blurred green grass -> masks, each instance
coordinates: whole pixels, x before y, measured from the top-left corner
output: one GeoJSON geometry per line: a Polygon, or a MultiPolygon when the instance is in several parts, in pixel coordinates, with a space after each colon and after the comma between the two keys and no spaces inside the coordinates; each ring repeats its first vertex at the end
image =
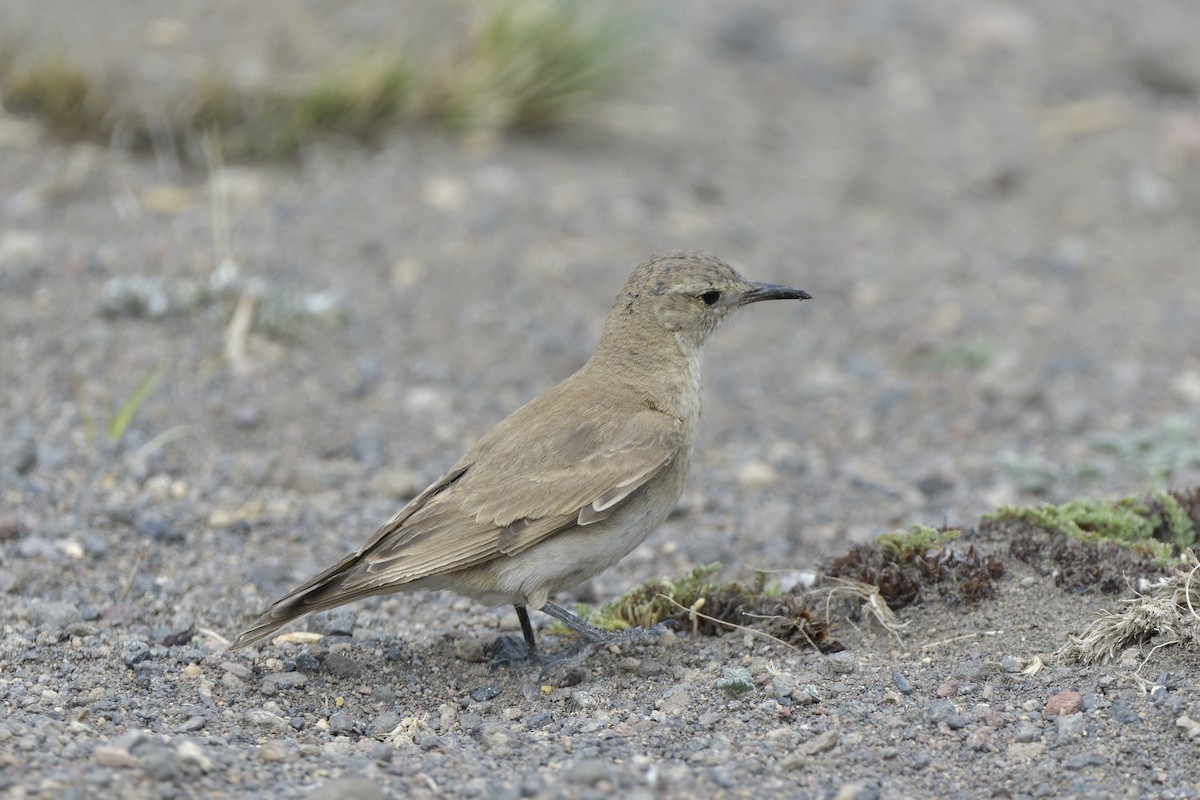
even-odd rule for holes
{"type": "Polygon", "coordinates": [[[117,138],[135,150],[173,141],[182,155],[203,136],[219,142],[224,159],[294,159],[306,143],[330,135],[370,144],[405,121],[424,122],[460,134],[500,135],[507,131],[545,129],[582,112],[591,100],[631,79],[645,62],[639,43],[645,23],[623,6],[601,6],[576,0],[475,0],[469,5],[471,22],[460,30],[448,25],[435,42],[426,43],[427,51],[449,53],[444,58],[422,57],[401,45],[377,43],[343,63],[327,64],[293,80],[247,87],[212,66],[169,98],[136,102],[125,95],[120,77],[88,71],[62,53],[40,55],[24,51],[16,38],[0,47],[0,102],[10,114],[34,116],[53,137],[68,141],[89,140],[109,145],[117,138]]]}

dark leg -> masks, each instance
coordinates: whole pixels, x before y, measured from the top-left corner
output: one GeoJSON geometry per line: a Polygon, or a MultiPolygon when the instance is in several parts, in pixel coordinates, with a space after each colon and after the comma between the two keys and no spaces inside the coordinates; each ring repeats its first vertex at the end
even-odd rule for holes
{"type": "Polygon", "coordinates": [[[537,658],[537,647],[534,632],[526,607],[522,605],[515,605],[514,608],[518,616],[526,646],[528,660],[533,663],[537,658]]]}
{"type": "Polygon", "coordinates": [[[581,636],[590,643],[605,646],[639,643],[659,636],[667,630],[668,625],[660,623],[648,628],[631,628],[619,631],[609,631],[593,626],[560,606],[547,602],[541,610],[561,622],[568,628],[581,636]]]}

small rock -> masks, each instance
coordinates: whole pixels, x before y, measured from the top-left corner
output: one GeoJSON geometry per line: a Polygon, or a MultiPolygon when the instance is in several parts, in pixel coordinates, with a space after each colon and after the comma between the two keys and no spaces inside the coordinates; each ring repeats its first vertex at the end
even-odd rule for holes
{"type": "Polygon", "coordinates": [[[260,761],[269,763],[283,761],[290,758],[290,754],[285,743],[280,740],[271,740],[260,745],[257,750],[257,754],[260,761]]]}
{"type": "Polygon", "coordinates": [[[798,683],[792,676],[781,673],[773,676],[772,681],[772,688],[777,699],[789,698],[800,688],[798,683]]]}
{"type": "Polygon", "coordinates": [[[940,698],[947,698],[955,696],[958,692],[959,685],[957,681],[950,680],[939,684],[935,691],[935,695],[940,698]]]}
{"type": "Polygon", "coordinates": [[[640,677],[654,677],[665,673],[665,667],[663,663],[659,661],[651,659],[646,659],[640,663],[636,670],[636,674],[640,677]]]}
{"type": "Polygon", "coordinates": [[[1082,707],[1082,696],[1078,691],[1065,690],[1052,695],[1047,701],[1043,710],[1043,716],[1047,717],[1077,713],[1082,707]]]}
{"type": "Polygon", "coordinates": [[[782,771],[790,771],[801,768],[810,760],[812,756],[829,750],[836,746],[838,742],[838,733],[836,728],[832,728],[804,742],[791,753],[780,761],[779,766],[782,771]]]}
{"type": "Polygon", "coordinates": [[[273,695],[283,689],[298,688],[304,686],[309,680],[308,676],[300,672],[286,672],[284,673],[271,673],[264,677],[261,686],[261,690],[264,694],[273,695]]]}
{"type": "Polygon", "coordinates": [[[262,422],[263,418],[263,414],[261,410],[257,405],[248,404],[241,404],[234,408],[231,413],[231,421],[234,427],[239,429],[246,430],[257,428],[262,422]]]}
{"type": "Polygon", "coordinates": [[[135,640],[127,640],[121,646],[121,658],[126,667],[132,667],[151,658],[151,652],[149,647],[146,643],[135,640]]]}
{"type": "Polygon", "coordinates": [[[334,652],[327,655],[322,663],[322,670],[334,677],[342,679],[351,679],[359,677],[363,671],[362,667],[351,656],[341,652],[334,652]]]}
{"type": "Polygon", "coordinates": [[[834,796],[834,800],[877,800],[880,796],[880,789],[876,785],[859,782],[846,784],[841,786],[834,796]]]}
{"type": "Polygon", "coordinates": [[[128,768],[136,765],[139,761],[130,753],[126,749],[109,745],[98,745],[92,752],[93,761],[100,766],[112,768],[128,768]]]}
{"type": "Polygon", "coordinates": [[[1141,721],[1139,715],[1126,704],[1118,701],[1113,703],[1107,710],[1109,717],[1123,724],[1135,723],[1141,721]]]}
{"type": "Polygon", "coordinates": [[[959,713],[954,703],[948,700],[940,700],[931,705],[928,715],[929,720],[935,724],[944,723],[952,730],[958,730],[967,726],[970,722],[966,717],[959,713]]]}
{"type": "Polygon", "coordinates": [[[265,709],[250,709],[245,715],[246,722],[251,725],[268,729],[281,730],[286,730],[290,727],[288,721],[281,716],[265,709]]]}
{"type": "Polygon", "coordinates": [[[34,598],[28,607],[29,618],[35,625],[55,630],[61,630],[82,619],[79,607],[65,602],[43,600],[34,598]]]}
{"type": "Polygon", "coordinates": [[[57,560],[58,551],[53,542],[41,536],[28,536],[18,539],[17,548],[17,553],[20,557],[28,559],[40,559],[50,561],[57,560]]]}
{"type": "Polygon", "coordinates": [[[38,460],[38,451],[37,442],[31,437],[22,437],[16,440],[8,442],[0,447],[0,468],[10,468],[20,475],[26,475],[36,467],[38,460]]]}
{"type": "Polygon", "coordinates": [[[926,497],[932,497],[943,494],[954,488],[954,483],[947,478],[939,474],[931,474],[919,480],[916,485],[919,491],[926,497]]]}
{"type": "Polygon", "coordinates": [[[1041,731],[1038,727],[1028,724],[1024,724],[1018,727],[1014,735],[1014,741],[1018,743],[1029,743],[1039,740],[1041,736],[1041,731]]]}
{"type": "Polygon", "coordinates": [[[1145,36],[1135,46],[1129,63],[1133,75],[1143,86],[1156,94],[1166,96],[1193,96],[1200,93],[1200,55],[1187,37],[1180,35],[1181,32],[1162,32],[1152,36],[1145,36]]]}
{"type": "Polygon", "coordinates": [[[328,721],[330,731],[335,734],[349,734],[357,731],[357,727],[350,715],[344,712],[338,712],[331,715],[328,721]]]}
{"type": "Polygon", "coordinates": [[[307,651],[301,651],[294,659],[297,669],[304,672],[315,672],[321,668],[321,663],[312,654],[307,651]]]}
{"type": "Polygon", "coordinates": [[[641,660],[634,657],[628,656],[622,658],[618,663],[618,667],[623,671],[632,673],[636,671],[641,664],[641,660]]]}
{"type": "Polygon", "coordinates": [[[151,779],[163,782],[175,782],[181,775],[181,766],[174,753],[166,746],[160,744],[147,749],[141,760],[141,769],[151,779]]]}
{"type": "Polygon", "coordinates": [[[1001,670],[1006,673],[1011,674],[1018,673],[1025,667],[1021,659],[1011,655],[1006,655],[1001,659],[1000,666],[1001,670]]]}
{"type": "Polygon", "coordinates": [[[912,694],[914,690],[912,685],[905,676],[898,672],[893,672],[891,676],[893,683],[900,692],[901,694],[908,695],[912,694]]]}
{"type": "Polygon", "coordinates": [[[617,785],[619,781],[619,776],[616,768],[608,762],[598,759],[582,759],[563,770],[563,778],[566,783],[585,786],[594,786],[604,781],[617,785]]]}
{"type": "Polygon", "coordinates": [[[748,489],[759,489],[775,484],[778,479],[778,473],[773,467],[764,461],[754,459],[743,464],[737,473],[736,478],[740,485],[748,489]]]}
{"type": "Polygon", "coordinates": [[[190,740],[185,740],[177,744],[175,750],[178,760],[184,771],[190,774],[208,773],[212,770],[213,764],[211,760],[204,752],[198,743],[190,740]]]}
{"type": "Polygon", "coordinates": [[[497,685],[493,684],[489,684],[473,690],[470,694],[471,699],[475,702],[484,702],[496,698],[501,692],[501,688],[497,685]]]}
{"type": "Polygon", "coordinates": [[[1057,717],[1057,741],[1063,742],[1081,737],[1086,734],[1086,721],[1082,714],[1065,714],[1057,717]]]}
{"type": "Polygon", "coordinates": [[[828,655],[823,662],[828,668],[832,674],[836,675],[851,674],[857,669],[857,664],[853,657],[848,650],[828,655]]]}
{"type": "Polygon", "coordinates": [[[313,614],[308,618],[307,630],[327,636],[351,636],[357,623],[357,614],[354,610],[346,608],[339,608],[313,614]]]}
{"type": "Polygon", "coordinates": [[[189,717],[189,718],[177,728],[177,732],[184,733],[194,732],[205,727],[207,721],[205,717],[197,715],[189,717]]]}
{"type": "Polygon", "coordinates": [[[15,514],[3,513],[0,516],[0,542],[14,539],[21,533],[21,525],[18,518],[15,514]]]}
{"type": "Polygon", "coordinates": [[[381,738],[387,736],[401,724],[402,718],[400,714],[394,711],[390,710],[382,713],[378,716],[368,725],[366,733],[370,736],[376,738],[381,738]]]}
{"type": "Polygon", "coordinates": [[[1008,745],[1007,753],[1009,761],[1026,762],[1030,762],[1038,760],[1043,756],[1047,749],[1047,745],[1040,742],[1019,742],[1008,745]]]}
{"type": "Polygon", "coordinates": [[[953,672],[953,676],[958,679],[975,683],[981,683],[985,681],[992,675],[993,669],[992,665],[984,661],[967,661],[957,665],[953,672]]]}
{"type": "Polygon", "coordinates": [[[455,640],[454,647],[454,651],[457,658],[470,663],[481,663],[487,659],[484,646],[479,640],[471,638],[455,640]]]}
{"type": "Polygon", "coordinates": [[[251,673],[251,669],[245,665],[229,661],[223,661],[220,665],[221,669],[240,678],[247,678],[251,673]]]}
{"type": "Polygon", "coordinates": [[[1186,715],[1182,715],[1175,720],[1176,727],[1185,738],[1191,740],[1200,740],[1200,721],[1195,720],[1186,715]]]}
{"type": "Polygon", "coordinates": [[[1085,753],[1068,756],[1063,762],[1063,765],[1068,769],[1080,769],[1092,766],[1097,766],[1105,762],[1103,759],[1094,753],[1085,753]]]}

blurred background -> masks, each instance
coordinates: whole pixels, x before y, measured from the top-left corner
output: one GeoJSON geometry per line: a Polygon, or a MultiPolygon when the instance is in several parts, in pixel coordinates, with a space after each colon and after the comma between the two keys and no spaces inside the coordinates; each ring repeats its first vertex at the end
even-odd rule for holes
{"type": "Polygon", "coordinates": [[[142,541],[146,575],[169,574],[196,609],[219,605],[238,618],[359,542],[503,416],[583,364],[626,273],[650,253],[673,248],[713,250],[749,277],[803,287],[813,302],[753,309],[722,332],[707,352],[705,430],[680,512],[603,587],[715,560],[743,566],[805,566],[856,541],[912,522],[968,524],[997,505],[1131,494],[1200,481],[1200,15],[1194,2],[881,0],[794,2],[278,2],[5,0],[0,12],[0,460],[6,494],[1,527],[25,555],[113,569],[142,541]],[[254,559],[214,578],[212,552],[255,553],[254,559]]]}

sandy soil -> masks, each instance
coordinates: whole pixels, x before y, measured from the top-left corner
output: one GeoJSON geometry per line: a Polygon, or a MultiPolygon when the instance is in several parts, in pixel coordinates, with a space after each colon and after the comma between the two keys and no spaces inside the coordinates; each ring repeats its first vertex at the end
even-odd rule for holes
{"type": "MultiPolygon", "coordinates": [[[[116,149],[51,143],[27,122],[0,116],[0,793],[8,797],[1196,797],[1200,739],[1178,719],[1200,719],[1196,653],[1150,641],[1105,667],[1023,667],[1062,644],[1121,596],[1060,589],[1053,574],[1008,556],[1006,541],[978,539],[1006,561],[996,596],[971,607],[931,593],[897,615],[907,626],[897,638],[832,606],[839,655],[790,650],[749,636],[687,637],[595,657],[583,684],[542,691],[535,670],[490,668],[478,647],[517,627],[513,613],[434,594],[376,599],[318,623],[325,639],[228,655],[223,642],[273,599],[354,547],[507,412],[571,372],[589,355],[613,295],[633,264],[664,248],[711,249],[752,277],[807,288],[813,302],[755,308],[721,333],[707,351],[705,428],[681,508],[653,539],[577,596],[604,600],[641,581],[721,560],[732,577],[756,567],[814,573],[849,544],[910,523],[970,525],[996,506],[1200,485],[1200,60],[1200,17],[1189,1],[971,4],[939,0],[864,0],[852,3],[656,3],[647,7],[657,59],[640,80],[557,132],[474,148],[419,126],[398,131],[376,150],[338,141],[312,145],[296,166],[236,165],[214,173],[116,149]],[[227,344],[243,284],[159,319],[138,318],[113,292],[146,275],[174,288],[206,284],[224,259],[264,292],[243,353],[227,344]],[[117,406],[156,368],[162,377],[118,442],[103,436],[117,406]],[[726,668],[747,668],[755,688],[735,695],[716,686],[726,668]]],[[[386,2],[257,5],[176,0],[147,9],[125,3],[5,2],[0,27],[122,74],[150,94],[210,58],[254,76],[417,24],[386,2]]]]}

